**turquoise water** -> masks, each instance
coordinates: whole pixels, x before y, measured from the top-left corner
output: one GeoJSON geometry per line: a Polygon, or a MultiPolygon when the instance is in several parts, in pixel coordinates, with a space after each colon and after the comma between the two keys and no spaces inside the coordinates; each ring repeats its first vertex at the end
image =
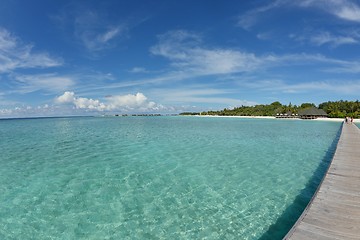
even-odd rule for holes
{"type": "Polygon", "coordinates": [[[6,120],[0,120],[0,239],[260,239],[281,239],[301,213],[315,190],[332,156],[334,143],[341,123],[304,121],[224,118],[172,117],[120,117],[115,118],[69,118],[6,120]]]}

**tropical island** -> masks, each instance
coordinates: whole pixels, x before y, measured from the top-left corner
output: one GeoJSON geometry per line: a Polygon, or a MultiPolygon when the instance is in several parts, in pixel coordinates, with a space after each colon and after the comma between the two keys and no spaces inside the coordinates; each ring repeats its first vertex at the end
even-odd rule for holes
{"type": "Polygon", "coordinates": [[[180,115],[206,115],[229,116],[287,116],[291,117],[292,116],[296,117],[300,114],[304,114],[313,113],[318,114],[322,116],[321,112],[325,113],[327,117],[332,118],[343,118],[347,117],[358,118],[360,117],[360,103],[358,100],[354,101],[345,101],[341,100],[339,101],[330,101],[321,103],[317,106],[313,103],[303,103],[300,105],[294,105],[290,103],[288,105],[284,105],[277,101],[267,105],[262,104],[253,106],[242,106],[231,109],[226,108],[222,110],[215,111],[193,112],[188,112],[180,113],[180,115]]]}

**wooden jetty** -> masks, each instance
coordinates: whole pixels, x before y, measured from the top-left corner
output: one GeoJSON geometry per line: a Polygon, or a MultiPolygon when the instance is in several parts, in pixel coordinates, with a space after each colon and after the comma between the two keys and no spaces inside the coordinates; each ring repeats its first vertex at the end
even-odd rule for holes
{"type": "Polygon", "coordinates": [[[342,132],[333,159],[327,172],[323,180],[314,196],[305,210],[288,234],[283,238],[292,240],[317,239],[360,239],[360,130],[356,125],[343,123],[342,132]]]}

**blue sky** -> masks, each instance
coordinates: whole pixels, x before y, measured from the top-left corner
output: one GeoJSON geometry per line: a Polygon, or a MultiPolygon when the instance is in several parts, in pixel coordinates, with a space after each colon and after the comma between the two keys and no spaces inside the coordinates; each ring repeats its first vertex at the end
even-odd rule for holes
{"type": "Polygon", "coordinates": [[[172,113],[191,111],[215,110],[243,105],[266,104],[276,101],[286,104],[300,104],[304,102],[312,102],[316,104],[327,101],[344,100],[358,100],[360,90],[360,0],[260,0],[246,1],[230,0],[224,1],[206,0],[164,0],[154,1],[138,0],[88,1],[2,0],[0,11],[0,117],[14,117],[153,112],[162,113],[172,113]]]}

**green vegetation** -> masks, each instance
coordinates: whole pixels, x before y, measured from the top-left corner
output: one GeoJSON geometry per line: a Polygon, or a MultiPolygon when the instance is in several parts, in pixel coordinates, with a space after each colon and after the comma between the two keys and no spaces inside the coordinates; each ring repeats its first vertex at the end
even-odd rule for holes
{"type": "Polygon", "coordinates": [[[199,113],[197,112],[182,112],[184,113],[180,113],[180,115],[199,115],[199,113]]]}
{"type": "MultiPolygon", "coordinates": [[[[214,111],[202,112],[201,115],[208,115],[231,116],[274,116],[278,114],[298,114],[299,111],[313,107],[317,107],[312,103],[304,103],[298,106],[290,104],[284,105],[277,101],[272,103],[269,105],[242,106],[231,109],[225,109],[218,111],[214,111]]],[[[343,118],[347,116],[350,117],[359,118],[360,112],[360,101],[345,101],[344,100],[332,102],[330,101],[319,104],[318,108],[323,110],[327,113],[329,118],[343,118]]],[[[182,113],[179,115],[198,115],[201,113],[188,112],[186,113],[182,113]]]]}
{"type": "Polygon", "coordinates": [[[335,118],[345,118],[346,116],[350,117],[359,118],[360,116],[360,103],[358,100],[354,101],[345,101],[341,100],[341,101],[332,102],[330,101],[319,104],[319,108],[323,109],[327,114],[328,112],[328,117],[335,118]]]}

